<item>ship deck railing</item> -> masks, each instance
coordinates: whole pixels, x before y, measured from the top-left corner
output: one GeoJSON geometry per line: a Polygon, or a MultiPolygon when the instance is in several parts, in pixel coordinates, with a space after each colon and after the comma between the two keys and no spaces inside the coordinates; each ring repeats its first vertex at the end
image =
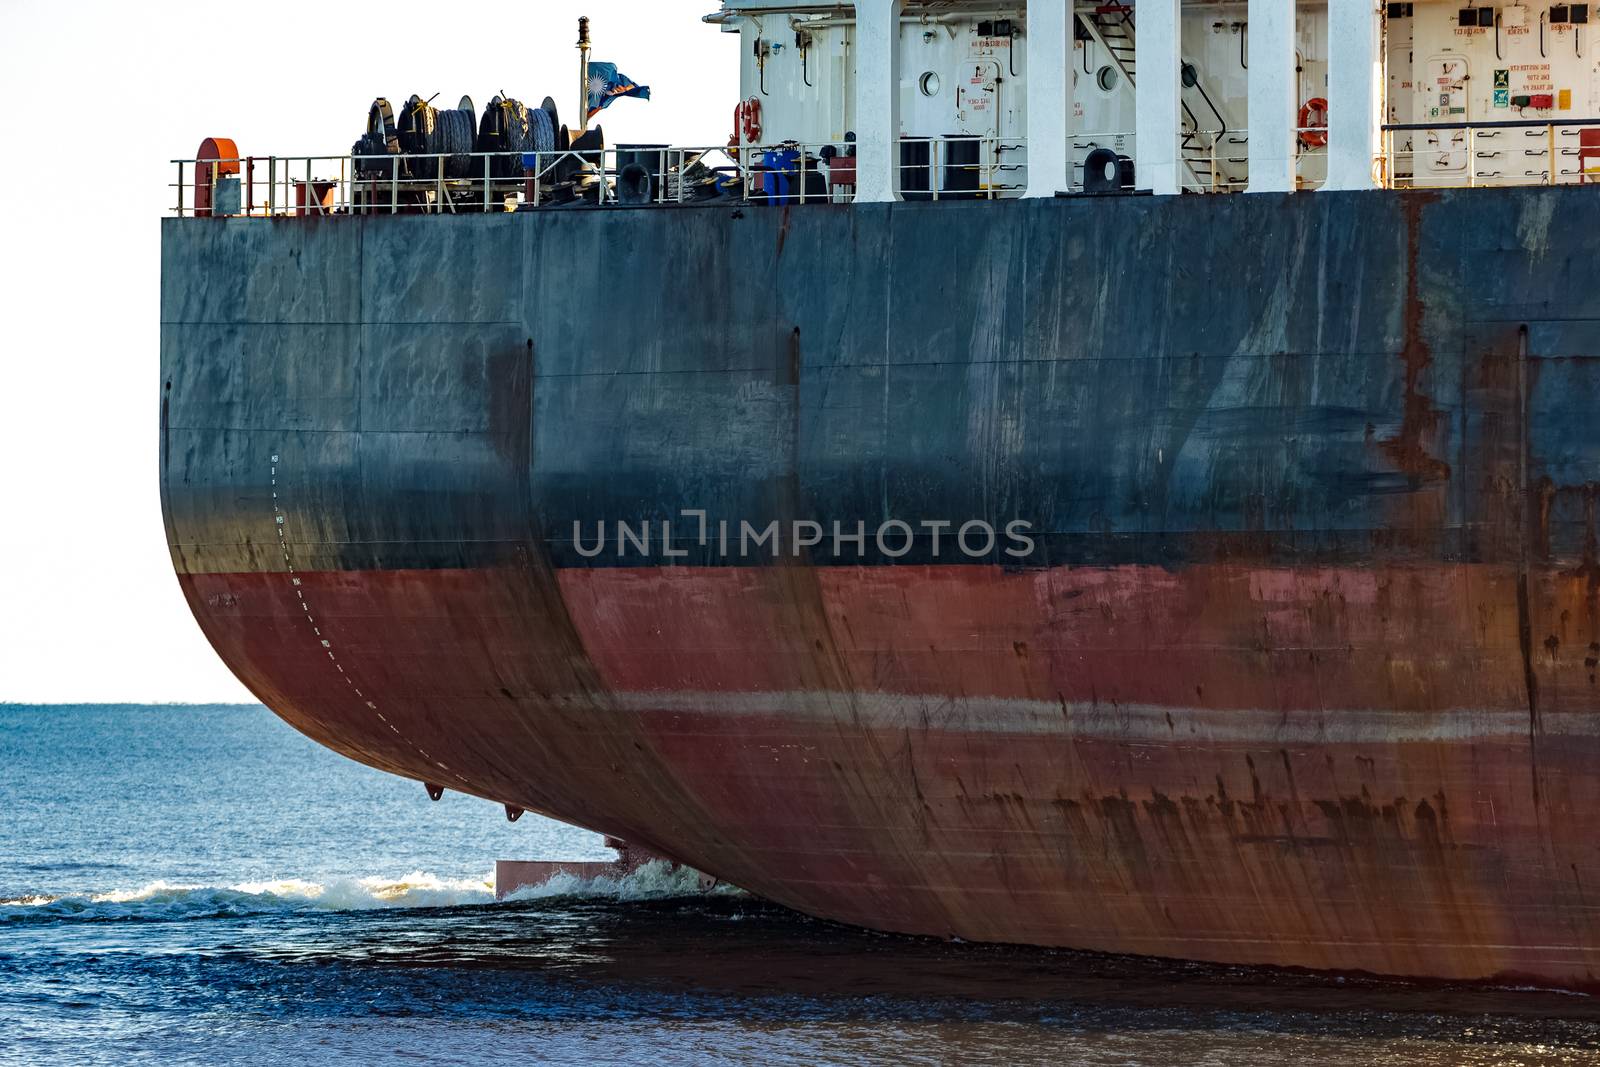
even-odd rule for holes
{"type": "MultiPolygon", "coordinates": [[[[1197,129],[1185,127],[1179,138],[1179,190],[1189,194],[1221,194],[1245,192],[1248,186],[1249,158],[1249,131],[1241,128],[1197,129]]],[[[1135,133],[1131,130],[1074,132],[1069,138],[1069,159],[1066,189],[1075,193],[1085,189],[1084,172],[1088,154],[1099,148],[1107,148],[1122,154],[1134,155],[1135,133]]],[[[1299,143],[1295,161],[1295,189],[1314,192],[1326,182],[1327,154],[1325,145],[1314,144],[1315,138],[1328,132],[1324,126],[1306,126],[1290,132],[1313,143],[1299,143]]]]}
{"type": "MultiPolygon", "coordinates": [[[[1180,164],[1179,188],[1184,193],[1211,194],[1241,192],[1246,187],[1248,131],[1232,129],[1199,130],[1186,128],[1182,133],[1179,144],[1180,164]]],[[[1081,193],[1085,188],[1084,172],[1088,155],[1099,148],[1107,148],[1121,155],[1133,155],[1134,130],[1074,132],[1069,138],[1067,190],[1081,193]]],[[[1318,179],[1302,179],[1302,187],[1314,187],[1318,179]]]]}
{"type": "Polygon", "coordinates": [[[1383,153],[1378,162],[1382,183],[1389,188],[1435,189],[1579,184],[1600,184],[1600,118],[1550,118],[1483,121],[1400,123],[1383,125],[1383,153]]]}
{"type": "MultiPolygon", "coordinates": [[[[1382,125],[1380,151],[1373,157],[1373,185],[1388,189],[1480,188],[1600,183],[1600,118],[1538,118],[1467,122],[1432,121],[1382,125]]],[[[1248,184],[1248,130],[1185,130],[1180,142],[1180,188],[1187,193],[1224,193],[1245,191],[1248,184]]],[[[1101,147],[1133,156],[1134,132],[1126,130],[1076,133],[1070,139],[1068,190],[1083,191],[1085,161],[1089,153],[1101,147]]],[[[1296,187],[1305,191],[1320,188],[1326,180],[1326,154],[1324,126],[1297,129],[1296,187]]]]}
{"type": "MultiPolygon", "coordinates": [[[[420,154],[276,156],[173,160],[178,178],[172,185],[175,214],[262,218],[414,213],[444,214],[489,213],[573,203],[633,206],[679,205],[717,199],[776,204],[848,203],[855,197],[853,144],[786,142],[756,145],[667,146],[621,145],[606,148],[525,153],[490,152],[420,154]]],[[[947,200],[1000,199],[1019,196],[1026,188],[1025,139],[972,136],[905,138],[900,178],[907,199],[947,200]]]]}
{"type": "MultiPolygon", "coordinates": [[[[175,214],[262,217],[416,213],[452,214],[508,211],[567,203],[654,206],[690,204],[707,199],[765,204],[847,203],[855,198],[853,146],[846,143],[799,143],[791,141],[757,145],[629,146],[533,153],[478,152],[458,155],[278,156],[173,160],[178,180],[172,184],[175,214]]],[[[1431,121],[1382,125],[1380,151],[1373,159],[1373,184],[1387,189],[1467,188],[1600,183],[1600,118],[1543,118],[1466,122],[1431,121]]],[[[1026,140],[975,136],[903,138],[899,179],[905,199],[993,200],[1019,197],[1027,186],[1026,140]]],[[[1186,130],[1180,145],[1180,188],[1189,194],[1242,192],[1248,184],[1248,132],[1244,130],[1186,130]]],[[[1098,146],[1136,157],[1133,131],[1074,132],[1063,190],[1082,191],[1084,159],[1098,146]]],[[[1326,148],[1302,143],[1298,157],[1297,188],[1318,189],[1326,169],[1326,148]]],[[[1325,130],[1307,128],[1312,142],[1325,130]]]]}

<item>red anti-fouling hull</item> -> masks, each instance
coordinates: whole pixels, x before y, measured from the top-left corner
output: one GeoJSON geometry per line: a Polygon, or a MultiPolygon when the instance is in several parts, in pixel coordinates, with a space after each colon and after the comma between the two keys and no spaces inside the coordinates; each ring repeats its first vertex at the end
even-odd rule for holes
{"type": "MultiPolygon", "coordinates": [[[[995,567],[570,570],[559,573],[560,607],[519,569],[394,572],[190,575],[183,584],[213,643],[261,698],[309,735],[361,761],[616,833],[806,912],[905,932],[1216,960],[1467,978],[1519,973],[1582,984],[1600,967],[1600,929],[1587,896],[1600,871],[1586,812],[1600,809],[1600,736],[1583,659],[1540,652],[1541,723],[1530,722],[1516,636],[1514,574],[1478,566],[1409,570],[1192,568],[1180,575],[1143,567],[1007,573],[995,567]]],[[[1553,576],[1539,590],[1556,629],[1589,597],[1582,580],[1553,576]]]]}

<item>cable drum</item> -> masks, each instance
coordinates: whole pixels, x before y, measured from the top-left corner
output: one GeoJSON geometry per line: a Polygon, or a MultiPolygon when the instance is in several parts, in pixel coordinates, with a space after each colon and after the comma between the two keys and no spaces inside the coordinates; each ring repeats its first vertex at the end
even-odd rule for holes
{"type": "Polygon", "coordinates": [[[369,109],[365,134],[352,145],[352,156],[369,158],[357,158],[354,167],[357,178],[370,180],[389,177],[393,174],[391,162],[384,158],[371,158],[398,155],[400,151],[400,144],[391,106],[385,98],[376,98],[369,109]]]}
{"type": "MultiPolygon", "coordinates": [[[[402,151],[408,155],[422,155],[430,153],[437,125],[437,110],[413,93],[399,116],[399,138],[402,151]]],[[[418,167],[425,172],[430,168],[418,167]]]]}
{"type": "Polygon", "coordinates": [[[522,153],[535,150],[535,144],[531,118],[528,108],[518,100],[508,99],[502,103],[504,146],[509,152],[518,155],[522,153]]]}
{"type": "Polygon", "coordinates": [[[478,151],[496,153],[493,166],[493,175],[503,178],[518,177],[522,172],[521,154],[537,150],[529,108],[518,100],[497,96],[488,103],[479,130],[478,151]]]}
{"type": "Polygon", "coordinates": [[[369,110],[366,130],[366,134],[382,134],[390,138],[394,137],[396,128],[392,108],[387,99],[379,97],[375,99],[369,110]]]}
{"type": "MultiPolygon", "coordinates": [[[[402,108],[396,123],[400,150],[403,155],[410,157],[422,156],[430,152],[430,147],[437,121],[437,113],[432,106],[414,93],[402,108]]],[[[437,168],[432,160],[409,158],[402,165],[406,176],[416,179],[431,179],[437,177],[437,168]]]]}
{"type": "MultiPolygon", "coordinates": [[[[465,178],[471,176],[472,166],[470,155],[474,148],[476,123],[471,98],[462,96],[460,106],[454,109],[437,109],[413,94],[402,112],[399,123],[399,137],[401,148],[406,154],[427,157],[445,156],[445,176],[449,178],[465,178]]],[[[420,178],[437,178],[438,166],[435,158],[424,158],[413,161],[411,167],[414,176],[420,178]]]]}

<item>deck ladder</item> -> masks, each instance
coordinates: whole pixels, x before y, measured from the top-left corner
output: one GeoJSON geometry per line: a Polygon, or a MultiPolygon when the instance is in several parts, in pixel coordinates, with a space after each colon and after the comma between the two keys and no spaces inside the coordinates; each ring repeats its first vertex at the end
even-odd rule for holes
{"type": "MultiPolygon", "coordinates": [[[[1180,144],[1180,155],[1193,187],[1206,192],[1224,191],[1238,182],[1230,164],[1244,162],[1243,158],[1233,159],[1226,154],[1232,145],[1245,143],[1245,138],[1228,133],[1228,122],[1196,76],[1192,88],[1216,116],[1220,132],[1214,151],[1199,138],[1199,123],[1187,101],[1181,101],[1183,114],[1180,144]]],[[[1106,3],[1075,15],[1088,40],[1099,47],[1119,75],[1126,92],[1136,95],[1136,59],[1135,29],[1132,6],[1120,3],[1106,3]]]]}

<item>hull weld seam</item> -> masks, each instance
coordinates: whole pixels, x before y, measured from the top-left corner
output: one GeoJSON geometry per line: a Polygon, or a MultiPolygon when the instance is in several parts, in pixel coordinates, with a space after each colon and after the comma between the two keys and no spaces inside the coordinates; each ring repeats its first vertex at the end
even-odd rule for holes
{"type": "Polygon", "coordinates": [[[275,530],[285,566],[298,602],[307,621],[329,660],[347,686],[397,737],[401,737],[418,755],[443,770],[451,772],[458,781],[466,782],[464,777],[433,757],[401,733],[380,711],[376,702],[370,698],[358,687],[339,661],[330,638],[323,636],[304,594],[303,579],[296,571],[288,541],[285,536],[286,515],[280,502],[278,472],[282,456],[274,452],[271,456],[270,481],[275,530]]]}

